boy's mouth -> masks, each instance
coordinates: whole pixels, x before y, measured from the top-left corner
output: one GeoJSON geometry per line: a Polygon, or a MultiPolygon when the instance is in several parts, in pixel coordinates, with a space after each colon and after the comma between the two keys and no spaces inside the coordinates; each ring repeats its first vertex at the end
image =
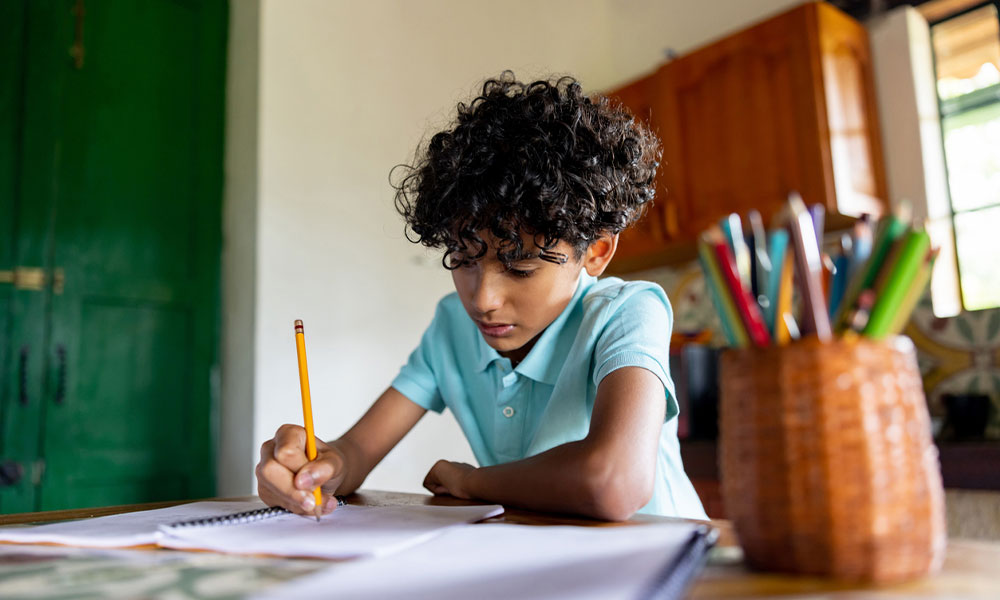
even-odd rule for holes
{"type": "Polygon", "coordinates": [[[500,323],[487,323],[476,320],[477,326],[485,336],[496,338],[507,337],[512,331],[515,325],[500,323]]]}

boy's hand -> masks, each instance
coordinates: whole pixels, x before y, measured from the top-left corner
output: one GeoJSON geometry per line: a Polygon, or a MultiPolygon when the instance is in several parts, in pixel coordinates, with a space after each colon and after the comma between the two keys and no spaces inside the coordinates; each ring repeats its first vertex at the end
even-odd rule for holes
{"type": "Polygon", "coordinates": [[[438,460],[426,475],[423,486],[436,495],[449,495],[463,499],[471,499],[472,495],[467,488],[468,477],[476,468],[466,463],[438,460]]]}
{"type": "Polygon", "coordinates": [[[279,428],[274,438],[261,445],[261,458],[255,470],[258,483],[258,496],[270,506],[280,506],[297,514],[312,515],[315,503],[313,489],[321,484],[324,500],[323,513],[327,514],[333,511],[337,504],[334,494],[345,477],[345,460],[343,454],[336,448],[316,439],[317,457],[313,462],[308,460],[306,452],[306,435],[304,427],[286,424],[279,428]]]}

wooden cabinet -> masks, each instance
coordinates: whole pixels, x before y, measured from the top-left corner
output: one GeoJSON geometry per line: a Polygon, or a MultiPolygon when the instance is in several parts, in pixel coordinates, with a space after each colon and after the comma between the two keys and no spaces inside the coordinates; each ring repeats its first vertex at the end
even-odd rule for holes
{"type": "MultiPolygon", "coordinates": [[[[627,261],[640,261],[645,257],[654,256],[676,234],[668,227],[672,221],[667,213],[669,204],[661,201],[666,195],[662,161],[656,184],[656,200],[639,222],[622,233],[615,264],[627,261]]],[[[650,76],[638,80],[616,91],[613,96],[627,107],[637,117],[659,133],[659,124],[654,117],[653,101],[655,80],[650,76]]]]}
{"type": "Polygon", "coordinates": [[[864,212],[881,213],[886,193],[867,32],[858,22],[823,1],[805,4],[669,62],[650,75],[610,93],[652,125],[664,144],[664,155],[658,177],[657,206],[637,229],[622,236],[616,270],[620,272],[693,256],[692,245],[698,233],[727,213],[759,209],[767,222],[783,204],[788,192],[797,189],[808,203],[821,203],[827,207],[828,223],[835,227],[864,212]]]}

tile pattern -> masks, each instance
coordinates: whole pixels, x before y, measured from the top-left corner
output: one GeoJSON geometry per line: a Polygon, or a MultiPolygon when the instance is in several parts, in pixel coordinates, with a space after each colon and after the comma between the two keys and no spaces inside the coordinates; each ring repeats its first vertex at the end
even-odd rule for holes
{"type": "MultiPolygon", "coordinates": [[[[966,312],[952,318],[943,319],[934,317],[928,293],[920,302],[905,332],[915,343],[931,416],[939,421],[945,417],[941,397],[947,393],[984,393],[990,396],[993,406],[985,434],[987,439],[1000,439],[1000,309],[966,312]]],[[[676,267],[663,267],[630,274],[629,279],[643,279],[659,283],[669,295],[674,311],[675,332],[694,332],[712,330],[712,345],[726,345],[716,312],[705,287],[705,282],[697,262],[676,267]]]]}

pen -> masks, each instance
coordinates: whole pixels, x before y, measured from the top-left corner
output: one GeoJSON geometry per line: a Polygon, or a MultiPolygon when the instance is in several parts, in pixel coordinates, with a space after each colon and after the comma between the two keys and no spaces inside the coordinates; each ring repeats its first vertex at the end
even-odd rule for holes
{"type": "Polygon", "coordinates": [[[804,303],[802,334],[815,333],[821,342],[828,342],[832,336],[830,321],[822,291],[822,261],[814,221],[797,192],[791,192],[788,199],[789,217],[788,225],[804,303]]]}
{"type": "MultiPolygon", "coordinates": [[[[307,457],[311,462],[317,458],[317,452],[312,415],[310,390],[308,376],[304,337],[304,328],[302,320],[295,320],[294,324],[302,405],[306,432],[307,457]]],[[[322,493],[319,485],[313,491],[315,502],[314,513],[318,523],[322,510],[322,493]]]]}
{"type": "Polygon", "coordinates": [[[845,292],[848,279],[848,273],[853,254],[853,238],[847,234],[842,234],[840,242],[840,251],[834,259],[834,271],[828,295],[829,313],[831,320],[835,317],[838,311],[839,305],[845,292]]]}
{"type": "Polygon", "coordinates": [[[754,296],[764,313],[768,315],[771,299],[767,294],[770,273],[773,267],[768,252],[767,236],[760,213],[756,210],[750,210],[747,216],[751,231],[753,258],[752,267],[754,296]]]}
{"type": "Polygon", "coordinates": [[[742,284],[748,291],[752,289],[751,274],[751,259],[750,250],[744,238],[741,219],[738,214],[732,213],[720,221],[720,225],[728,243],[733,256],[735,268],[742,284]]]}

